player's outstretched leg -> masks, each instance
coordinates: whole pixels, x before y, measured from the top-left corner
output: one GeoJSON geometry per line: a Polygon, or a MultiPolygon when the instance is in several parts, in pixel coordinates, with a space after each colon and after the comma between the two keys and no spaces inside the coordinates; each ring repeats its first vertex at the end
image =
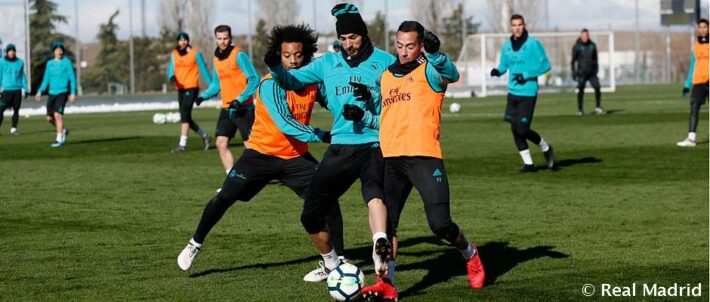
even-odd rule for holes
{"type": "MultiPolygon", "coordinates": [[[[383,299],[386,301],[394,301],[398,300],[398,293],[391,279],[386,276],[394,272],[389,270],[389,266],[388,261],[392,258],[393,248],[385,233],[375,233],[373,236],[373,251],[372,255],[375,265],[376,279],[373,285],[364,287],[361,291],[361,293],[366,301],[374,301],[374,299],[383,299]]],[[[389,262],[391,265],[394,262],[389,262]]]]}
{"type": "Polygon", "coordinates": [[[687,138],[677,143],[677,146],[682,147],[696,147],[696,133],[698,122],[700,109],[703,103],[694,99],[691,99],[691,107],[689,121],[689,130],[687,138]]]}

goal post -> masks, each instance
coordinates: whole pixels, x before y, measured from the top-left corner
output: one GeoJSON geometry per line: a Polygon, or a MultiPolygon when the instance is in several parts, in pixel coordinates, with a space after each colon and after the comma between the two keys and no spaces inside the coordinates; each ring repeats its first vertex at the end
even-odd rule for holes
{"type": "MultiPolygon", "coordinates": [[[[500,77],[490,77],[490,70],[498,65],[500,59],[502,44],[510,38],[510,34],[496,33],[482,33],[468,36],[457,59],[457,66],[461,74],[461,80],[453,86],[454,93],[474,95],[481,97],[505,94],[507,90],[508,73],[500,77]]],[[[550,71],[542,76],[538,77],[541,93],[550,93],[570,91],[576,91],[577,83],[572,79],[571,70],[571,61],[572,49],[580,35],[580,32],[540,32],[530,34],[542,43],[551,65],[550,71]]],[[[603,92],[614,92],[616,88],[616,68],[619,63],[615,55],[614,32],[610,31],[590,31],[590,38],[597,46],[599,69],[598,75],[603,92]]],[[[584,92],[594,92],[588,83],[584,92]]]]}

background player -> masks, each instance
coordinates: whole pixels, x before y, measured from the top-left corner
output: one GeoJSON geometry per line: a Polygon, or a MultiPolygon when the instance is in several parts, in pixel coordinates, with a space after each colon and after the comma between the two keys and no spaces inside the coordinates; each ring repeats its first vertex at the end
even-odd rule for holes
{"type": "Polygon", "coordinates": [[[60,147],[66,143],[66,138],[69,133],[64,124],[63,114],[68,99],[71,104],[76,103],[76,91],[77,87],[75,73],[71,61],[64,56],[64,43],[60,41],[54,41],[51,47],[54,57],[47,62],[41,85],[37,92],[35,99],[38,103],[41,99],[41,93],[49,88],[49,98],[47,104],[47,121],[56,127],[56,140],[49,146],[54,147],[60,147]]]}
{"type": "Polygon", "coordinates": [[[537,77],[542,75],[549,71],[551,66],[541,42],[527,33],[523,16],[514,13],[510,20],[512,35],[503,45],[499,66],[491,70],[490,75],[498,77],[504,74],[510,69],[510,75],[508,79],[508,89],[507,104],[504,119],[510,122],[514,140],[524,164],[520,172],[532,172],[536,171],[526,140],[539,145],[545,156],[549,169],[554,168],[555,163],[553,149],[539,134],[531,129],[532,120],[537,97],[538,87],[537,77]]]}
{"type": "Polygon", "coordinates": [[[590,40],[588,31],[585,27],[581,32],[581,36],[573,47],[571,64],[572,68],[572,76],[578,85],[577,102],[578,100],[578,116],[584,116],[583,102],[585,85],[588,80],[594,89],[596,103],[595,114],[606,114],[601,105],[601,93],[599,81],[597,76],[598,70],[598,60],[596,44],[590,40]]]}
{"type": "Polygon", "coordinates": [[[698,36],[691,53],[691,60],[689,72],[687,80],[683,89],[683,97],[691,91],[690,108],[689,131],[686,139],[676,144],[681,147],[696,147],[696,132],[699,119],[699,113],[702,106],[706,101],[708,97],[708,87],[710,78],[708,74],[710,50],[708,44],[708,19],[701,19],[697,21],[698,36]]]}
{"type": "Polygon", "coordinates": [[[202,55],[200,51],[192,47],[189,43],[189,34],[182,32],[177,35],[177,45],[171,53],[170,60],[168,65],[167,74],[168,79],[175,83],[178,93],[178,102],[180,110],[181,128],[181,134],[178,146],[173,149],[171,153],[178,153],[186,151],[189,130],[191,129],[201,137],[203,141],[203,150],[208,150],[211,142],[211,138],[205,130],[201,128],[192,118],[192,110],[199,93],[199,83],[198,74],[201,74],[204,81],[209,85],[212,80],[202,55]]]}
{"type": "Polygon", "coordinates": [[[24,62],[16,56],[16,47],[12,44],[8,44],[5,50],[5,56],[0,59],[0,91],[2,91],[2,95],[0,95],[0,126],[2,125],[4,112],[6,108],[13,108],[12,122],[10,132],[11,135],[18,135],[17,129],[19,118],[19,110],[21,106],[22,99],[26,97],[29,93],[24,68],[24,62]]]}

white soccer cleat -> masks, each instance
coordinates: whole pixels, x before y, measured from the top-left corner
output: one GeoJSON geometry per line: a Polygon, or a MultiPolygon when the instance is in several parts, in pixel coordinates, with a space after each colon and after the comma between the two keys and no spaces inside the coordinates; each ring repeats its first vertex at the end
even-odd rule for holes
{"type": "Polygon", "coordinates": [[[682,141],[677,143],[677,146],[682,147],[694,147],[696,146],[696,142],[687,138],[686,139],[682,141]]]}
{"type": "Polygon", "coordinates": [[[310,272],[306,275],[304,276],[303,280],[307,282],[320,282],[326,280],[330,271],[324,266],[324,262],[323,261],[319,261],[318,268],[310,272]]]}
{"type": "Polygon", "coordinates": [[[596,107],[595,110],[595,114],[600,115],[605,115],[606,113],[606,112],[603,108],[599,107],[596,107]]]}
{"type": "Polygon", "coordinates": [[[187,245],[181,252],[178,256],[177,261],[178,266],[184,271],[189,270],[193,262],[198,255],[200,251],[200,247],[196,246],[189,242],[187,245]]]}

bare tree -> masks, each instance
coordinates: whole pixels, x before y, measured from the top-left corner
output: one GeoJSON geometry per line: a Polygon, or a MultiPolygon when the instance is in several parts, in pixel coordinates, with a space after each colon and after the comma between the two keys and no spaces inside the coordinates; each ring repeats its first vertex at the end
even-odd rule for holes
{"type": "Polygon", "coordinates": [[[298,1],[294,0],[259,0],[258,4],[260,9],[260,18],[266,22],[266,26],[269,30],[276,25],[283,25],[292,24],[296,21],[300,11],[300,6],[298,1]]]}
{"type": "Polygon", "coordinates": [[[534,29],[537,24],[544,24],[544,21],[539,19],[542,15],[541,10],[544,4],[543,0],[490,0],[487,2],[488,12],[488,19],[493,28],[496,32],[508,32],[510,17],[514,14],[519,14],[523,16],[525,20],[527,29],[534,29]]]}
{"type": "Polygon", "coordinates": [[[436,32],[441,32],[443,25],[443,17],[449,15],[453,8],[453,0],[411,0],[410,10],[415,19],[424,25],[429,30],[436,32]]]}

